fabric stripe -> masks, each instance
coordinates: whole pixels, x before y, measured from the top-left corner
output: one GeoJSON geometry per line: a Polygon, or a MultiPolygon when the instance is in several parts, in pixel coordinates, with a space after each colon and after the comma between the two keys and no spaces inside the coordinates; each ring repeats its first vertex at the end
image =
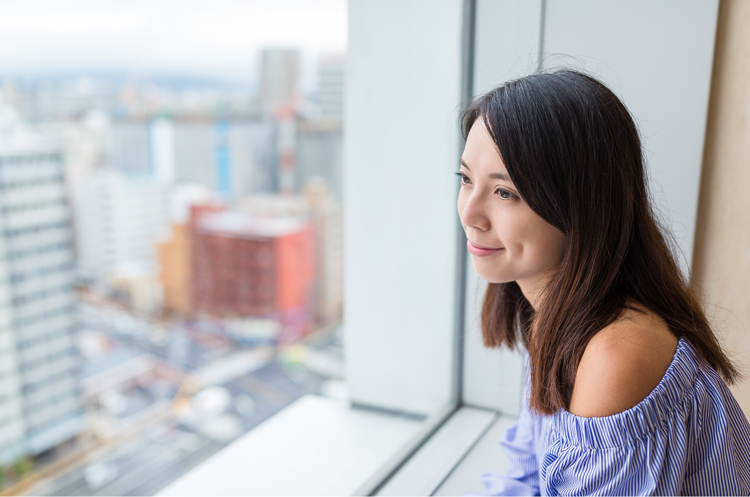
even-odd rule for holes
{"type": "MultiPolygon", "coordinates": [[[[510,457],[510,470],[504,475],[486,472],[483,476],[486,495],[750,495],[750,425],[725,383],[709,365],[699,359],[693,346],[686,339],[680,339],[673,360],[658,386],[639,404],[621,413],[601,418],[581,418],[563,410],[551,416],[532,416],[526,404],[517,422],[509,428],[500,444],[510,457]]],[[[528,374],[523,392],[528,392],[528,374]]]]}

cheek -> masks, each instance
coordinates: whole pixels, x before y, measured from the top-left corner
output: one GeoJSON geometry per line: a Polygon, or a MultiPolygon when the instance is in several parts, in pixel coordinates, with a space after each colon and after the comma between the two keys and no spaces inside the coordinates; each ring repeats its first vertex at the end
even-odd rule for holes
{"type": "Polygon", "coordinates": [[[554,263],[560,261],[566,244],[566,239],[564,234],[529,209],[521,215],[508,219],[505,228],[508,245],[521,252],[523,256],[541,263],[550,262],[554,263]]]}
{"type": "Polygon", "coordinates": [[[548,223],[537,216],[537,219],[527,225],[528,229],[527,231],[529,243],[529,248],[532,249],[535,259],[541,264],[548,266],[554,266],[561,262],[563,253],[567,242],[565,235],[560,231],[548,223]]]}
{"type": "Polygon", "coordinates": [[[528,214],[522,211],[509,211],[501,212],[494,216],[495,226],[499,239],[510,252],[521,253],[529,242],[532,241],[535,235],[535,229],[529,223],[534,221],[528,214]]]}

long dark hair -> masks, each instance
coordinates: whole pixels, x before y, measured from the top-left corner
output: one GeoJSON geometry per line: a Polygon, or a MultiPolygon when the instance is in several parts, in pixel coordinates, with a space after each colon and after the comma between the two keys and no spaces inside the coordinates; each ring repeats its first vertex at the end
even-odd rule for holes
{"type": "Polygon", "coordinates": [[[538,413],[550,414],[569,405],[577,368],[587,343],[600,330],[617,319],[623,309],[644,306],[659,315],[676,337],[684,337],[695,347],[701,360],[707,362],[730,383],[736,380],[738,371],[722,350],[695,295],[679,269],[649,201],[641,142],[635,123],[623,103],[601,81],[576,71],[565,70],[535,74],[506,83],[475,100],[461,113],[460,124],[465,139],[476,119],[483,119],[512,180],[522,198],[534,212],[566,235],[567,243],[560,268],[545,289],[537,309],[533,309],[516,283],[490,283],[485,294],[481,316],[483,340],[486,347],[516,347],[521,341],[528,349],[531,368],[530,408],[538,413]]]}

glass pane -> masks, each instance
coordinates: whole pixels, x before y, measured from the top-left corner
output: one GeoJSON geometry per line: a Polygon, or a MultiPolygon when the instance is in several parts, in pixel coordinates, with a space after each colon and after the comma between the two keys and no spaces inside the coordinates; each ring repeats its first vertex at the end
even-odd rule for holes
{"type": "Polygon", "coordinates": [[[223,1],[159,2],[5,2],[0,20],[0,45],[17,48],[0,52],[0,386],[0,486],[10,494],[59,495],[152,495],[306,393],[348,399],[342,360],[342,167],[343,91],[347,25],[345,1],[223,1]]]}

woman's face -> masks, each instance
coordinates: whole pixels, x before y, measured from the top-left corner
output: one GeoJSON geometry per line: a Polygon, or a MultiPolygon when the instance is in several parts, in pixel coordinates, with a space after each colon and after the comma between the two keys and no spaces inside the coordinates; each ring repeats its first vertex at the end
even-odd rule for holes
{"type": "Polygon", "coordinates": [[[491,283],[517,282],[528,299],[532,300],[533,296],[543,279],[552,275],[560,265],[566,242],[566,236],[534,212],[520,197],[509,175],[482,118],[476,120],[469,133],[461,160],[460,173],[461,188],[458,198],[458,212],[468,240],[467,246],[472,258],[473,265],[479,276],[491,283]]]}

